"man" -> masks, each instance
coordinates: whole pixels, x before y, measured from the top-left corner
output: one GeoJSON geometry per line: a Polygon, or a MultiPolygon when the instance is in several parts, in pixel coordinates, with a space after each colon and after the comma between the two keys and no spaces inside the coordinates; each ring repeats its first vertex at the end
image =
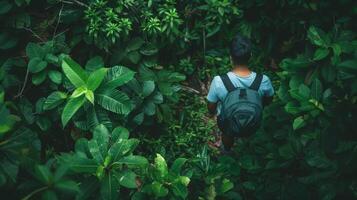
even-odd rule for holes
{"type": "Polygon", "coordinates": [[[252,53],[251,50],[251,42],[246,38],[238,34],[232,41],[230,47],[230,55],[233,66],[232,70],[225,75],[221,76],[215,76],[211,83],[210,89],[207,96],[209,112],[213,115],[217,115],[218,126],[222,132],[223,151],[230,151],[234,143],[234,138],[246,135],[242,132],[255,132],[261,121],[261,112],[262,106],[270,103],[274,94],[274,90],[270,80],[267,76],[258,74],[250,70],[248,63],[252,53]],[[256,103],[249,101],[256,101],[249,98],[257,96],[256,103]],[[244,105],[246,107],[247,113],[245,110],[244,105]],[[222,106],[224,110],[222,114],[222,106]],[[234,111],[228,110],[230,109],[234,109],[234,111]]]}

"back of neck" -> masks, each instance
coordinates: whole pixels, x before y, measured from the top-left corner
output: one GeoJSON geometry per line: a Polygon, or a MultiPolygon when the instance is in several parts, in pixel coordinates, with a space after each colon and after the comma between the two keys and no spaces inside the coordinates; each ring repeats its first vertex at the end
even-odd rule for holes
{"type": "Polygon", "coordinates": [[[236,65],[232,71],[234,73],[238,75],[239,76],[249,76],[251,73],[250,68],[249,70],[248,66],[238,65],[237,67],[236,65]]]}

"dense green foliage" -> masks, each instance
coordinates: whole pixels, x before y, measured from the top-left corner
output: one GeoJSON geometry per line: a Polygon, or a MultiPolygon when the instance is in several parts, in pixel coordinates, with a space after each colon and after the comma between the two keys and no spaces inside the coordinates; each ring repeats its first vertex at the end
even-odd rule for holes
{"type": "Polygon", "coordinates": [[[351,0],[330,1],[308,0],[199,0],[186,1],[164,0],[0,0],[0,195],[9,199],[236,199],[357,199],[357,193],[357,119],[357,47],[356,26],[357,4],[351,0]],[[233,156],[221,156],[206,146],[216,129],[214,120],[208,117],[204,97],[212,77],[228,71],[231,66],[227,47],[231,39],[238,31],[250,38],[255,45],[250,65],[254,70],[268,74],[273,81],[276,93],[273,103],[265,108],[263,125],[257,133],[249,138],[237,140],[233,156]]]}

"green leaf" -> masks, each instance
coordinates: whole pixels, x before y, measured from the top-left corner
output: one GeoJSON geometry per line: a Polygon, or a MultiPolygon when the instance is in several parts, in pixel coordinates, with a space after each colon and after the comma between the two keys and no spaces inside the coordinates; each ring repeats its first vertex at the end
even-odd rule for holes
{"type": "MultiPolygon", "coordinates": [[[[119,161],[122,157],[128,154],[134,150],[135,149],[139,142],[137,139],[131,139],[127,140],[120,140],[116,143],[112,145],[108,152],[108,153],[115,162],[119,161]]],[[[133,161],[133,162],[137,161],[135,159],[135,157],[133,157],[134,160],[130,160],[131,158],[128,158],[127,162],[133,161]]],[[[123,163],[125,161],[124,159],[123,163]]],[[[138,160],[140,159],[139,157],[138,160]]]]}
{"type": "Polygon", "coordinates": [[[48,74],[49,77],[52,82],[57,84],[61,84],[62,82],[62,73],[58,71],[54,70],[50,70],[48,74]]]}
{"type": "Polygon", "coordinates": [[[168,189],[160,183],[155,181],[151,184],[152,193],[153,192],[156,197],[164,197],[168,195],[168,189]]]}
{"type": "Polygon", "coordinates": [[[85,86],[87,81],[87,75],[85,71],[81,68],[81,66],[69,57],[67,56],[68,57],[64,57],[62,63],[62,68],[66,76],[74,86],[78,88],[82,86],[85,86]]]}
{"type": "Polygon", "coordinates": [[[155,89],[155,82],[153,81],[144,81],[143,84],[143,96],[146,97],[150,95],[155,89]]]}
{"type": "Polygon", "coordinates": [[[170,96],[174,93],[174,91],[172,87],[171,83],[165,82],[160,82],[159,84],[158,82],[158,87],[160,91],[163,95],[170,96]]]}
{"type": "Polygon", "coordinates": [[[189,178],[186,176],[180,176],[174,181],[176,181],[184,185],[184,186],[188,186],[188,185],[190,182],[191,181],[190,178],[189,178]]]}
{"type": "Polygon", "coordinates": [[[132,171],[130,170],[126,170],[122,172],[115,175],[118,180],[119,184],[127,188],[133,189],[137,188],[136,179],[137,175],[132,171]]]}
{"type": "Polygon", "coordinates": [[[231,181],[225,178],[226,179],[223,179],[222,183],[219,188],[218,190],[220,194],[226,193],[227,192],[232,189],[233,189],[234,185],[231,181]]]}
{"type": "Polygon", "coordinates": [[[152,98],[153,103],[158,104],[162,104],[163,102],[163,97],[161,93],[159,92],[157,92],[152,98]]]}
{"type": "Polygon", "coordinates": [[[174,72],[173,72],[166,70],[162,70],[157,73],[158,78],[160,81],[161,82],[165,82],[172,83],[179,82],[185,80],[186,76],[180,73],[174,72]]]}
{"type": "Polygon", "coordinates": [[[284,108],[286,112],[287,112],[294,115],[299,113],[300,111],[299,107],[296,103],[292,102],[288,102],[285,106],[284,108]]]}
{"type": "MultiPolygon", "coordinates": [[[[90,140],[88,143],[88,145],[89,151],[94,159],[97,163],[99,165],[103,164],[104,162],[104,156],[101,151],[102,144],[97,144],[99,143],[95,140],[90,140]]],[[[104,173],[103,170],[104,170],[102,167],[102,173],[104,173]]],[[[98,168],[97,170],[96,169],[98,175],[98,168]]],[[[100,165],[99,167],[101,167],[100,165]]],[[[105,153],[106,155],[106,152],[105,153]]]]}
{"type": "Polygon", "coordinates": [[[56,169],[55,174],[54,172],[54,177],[53,181],[56,182],[57,182],[63,179],[63,178],[67,173],[69,168],[67,167],[69,166],[60,165],[62,166],[58,166],[56,169]]]}
{"type": "MultiPolygon", "coordinates": [[[[42,200],[57,200],[58,198],[55,192],[56,191],[51,190],[47,190],[45,191],[44,191],[42,195],[41,194],[42,200]]],[[[24,200],[26,199],[25,197],[24,200]]]]}
{"type": "Polygon", "coordinates": [[[27,55],[30,59],[31,60],[35,58],[37,58],[41,60],[43,59],[45,55],[45,51],[44,50],[40,45],[33,43],[31,43],[31,42],[27,44],[26,49],[26,53],[27,55]]]}
{"type": "Polygon", "coordinates": [[[76,193],[80,191],[79,187],[77,183],[71,180],[62,180],[55,183],[54,187],[59,190],[66,193],[76,193]]]}
{"type": "Polygon", "coordinates": [[[45,101],[43,108],[45,110],[50,110],[56,107],[62,103],[63,103],[66,98],[67,98],[67,94],[63,93],[64,92],[55,91],[49,95],[45,101]]]}
{"type": "Polygon", "coordinates": [[[109,89],[113,89],[123,85],[132,80],[135,74],[136,73],[126,67],[120,66],[115,66],[111,68],[108,71],[106,79],[106,84],[105,82],[104,88],[109,89]]]}
{"type": "Polygon", "coordinates": [[[349,60],[345,61],[341,63],[338,64],[338,68],[339,68],[347,72],[356,72],[357,70],[357,60],[349,60]]]}
{"type": "Polygon", "coordinates": [[[67,166],[73,171],[79,173],[84,173],[93,174],[96,172],[98,165],[94,159],[89,159],[85,157],[81,156],[84,154],[79,155],[78,153],[74,154],[70,154],[66,153],[68,154],[60,154],[62,155],[58,157],[59,161],[67,166]]]}
{"type": "Polygon", "coordinates": [[[120,185],[117,178],[116,178],[111,174],[113,173],[108,173],[108,175],[104,177],[103,181],[101,182],[100,195],[102,199],[109,200],[117,200],[120,193],[120,185]]]}
{"type": "Polygon", "coordinates": [[[144,119],[144,113],[140,112],[142,113],[140,113],[133,118],[133,120],[137,125],[141,125],[143,123],[144,119]]]}
{"type": "Polygon", "coordinates": [[[31,59],[28,65],[29,71],[32,73],[37,73],[43,70],[47,67],[47,62],[40,59],[41,58],[36,57],[32,59],[31,59]]]}
{"type": "Polygon", "coordinates": [[[109,142],[109,136],[110,134],[107,128],[102,124],[99,125],[94,128],[93,133],[93,140],[95,140],[99,145],[100,151],[104,158],[106,155],[108,150],[109,142]]]}
{"type": "Polygon", "coordinates": [[[307,35],[311,42],[316,45],[319,46],[327,47],[328,46],[330,42],[329,39],[325,33],[320,29],[316,27],[312,26],[311,26],[308,31],[308,35],[307,35]]]}
{"type": "Polygon", "coordinates": [[[174,183],[173,183],[171,187],[174,194],[182,199],[186,199],[186,198],[188,194],[188,192],[186,186],[178,182],[174,183]]]}
{"type": "Polygon", "coordinates": [[[156,54],[158,52],[158,48],[155,46],[157,45],[149,44],[147,45],[146,45],[142,48],[140,49],[140,53],[144,55],[149,56],[156,54]]]}
{"type": "Polygon", "coordinates": [[[144,107],[144,113],[149,116],[151,116],[155,114],[156,112],[156,105],[152,102],[147,102],[144,107]]]}
{"type": "Polygon", "coordinates": [[[310,66],[312,62],[308,59],[304,57],[299,57],[295,59],[294,59],[289,58],[283,59],[280,65],[283,69],[291,71],[295,71],[300,69],[304,69],[310,66]]]}
{"type": "Polygon", "coordinates": [[[86,66],[85,64],[85,69],[89,71],[90,72],[92,72],[96,70],[104,67],[104,62],[102,58],[103,57],[97,56],[94,57],[87,61],[86,66]]]}
{"type": "Polygon", "coordinates": [[[143,82],[144,81],[156,81],[157,78],[156,77],[155,73],[150,69],[146,67],[142,66],[139,69],[140,76],[143,82]]]}
{"type": "Polygon", "coordinates": [[[160,154],[156,154],[156,157],[154,162],[154,166],[155,172],[154,172],[156,176],[159,180],[165,180],[168,174],[168,169],[167,164],[165,160],[160,154]]]}
{"type": "Polygon", "coordinates": [[[47,76],[47,71],[45,70],[42,71],[33,75],[32,78],[32,83],[35,85],[39,85],[45,81],[47,76]]]}
{"type": "Polygon", "coordinates": [[[186,162],[188,160],[185,158],[177,158],[174,162],[172,166],[171,167],[170,172],[174,173],[176,175],[180,175],[182,167],[186,162]]]}
{"type": "Polygon", "coordinates": [[[316,61],[322,60],[323,59],[327,57],[329,53],[329,49],[324,48],[320,48],[316,50],[314,54],[314,58],[312,58],[316,61]]]}
{"type": "Polygon", "coordinates": [[[138,64],[141,58],[141,53],[140,55],[137,51],[133,51],[133,52],[128,53],[127,58],[134,64],[138,64]]]}
{"type": "Polygon", "coordinates": [[[94,95],[93,91],[89,90],[88,89],[85,93],[85,96],[87,100],[93,104],[94,104],[94,95]]]}
{"type": "Polygon", "coordinates": [[[45,60],[50,63],[57,65],[59,60],[60,59],[56,56],[50,53],[45,56],[45,60]]]}
{"type": "Polygon", "coordinates": [[[140,38],[137,37],[137,38],[132,39],[129,43],[126,49],[127,52],[134,51],[140,49],[140,47],[144,44],[144,40],[140,38]]]}
{"type": "Polygon", "coordinates": [[[96,106],[92,106],[86,110],[87,114],[87,124],[89,129],[94,129],[97,125],[102,124],[106,126],[107,128],[111,129],[112,127],[112,122],[110,118],[109,117],[109,113],[105,110],[100,107],[96,106]]]}
{"type": "Polygon", "coordinates": [[[72,118],[77,111],[81,108],[85,101],[85,100],[84,96],[77,98],[73,98],[69,100],[65,106],[61,116],[62,123],[63,127],[65,127],[70,119],[72,118]]]}
{"type": "Polygon", "coordinates": [[[335,56],[340,56],[342,52],[342,49],[340,45],[336,43],[332,45],[332,48],[334,52],[335,56]]]}
{"type": "Polygon", "coordinates": [[[126,115],[130,112],[132,108],[130,100],[128,96],[124,93],[117,90],[104,90],[106,91],[102,91],[97,94],[96,95],[97,103],[103,107],[103,108],[112,112],[124,115],[126,115]]]}
{"type": "Polygon", "coordinates": [[[87,81],[87,88],[90,90],[95,91],[99,86],[102,82],[107,73],[108,69],[106,68],[101,68],[91,73],[87,81]]]}
{"type": "Polygon", "coordinates": [[[322,92],[323,90],[322,85],[319,79],[315,78],[312,83],[311,88],[311,94],[312,98],[313,98],[319,101],[320,100],[322,96],[322,92]]]}
{"type": "Polygon", "coordinates": [[[124,157],[118,160],[117,162],[121,164],[132,165],[139,165],[144,166],[148,164],[148,160],[144,157],[140,156],[131,155],[124,157]]]}
{"type": "Polygon", "coordinates": [[[309,99],[310,95],[311,91],[310,93],[310,88],[308,88],[305,84],[301,84],[299,87],[299,94],[305,99],[309,99]]]}
{"type": "Polygon", "coordinates": [[[49,184],[51,179],[52,179],[52,174],[47,166],[43,165],[37,165],[35,168],[34,173],[35,177],[44,184],[49,184]]]}
{"type": "Polygon", "coordinates": [[[306,124],[304,119],[303,116],[298,116],[300,117],[295,118],[293,124],[293,129],[296,130],[302,128],[306,124]]]}
{"type": "Polygon", "coordinates": [[[81,96],[86,93],[88,89],[84,86],[80,86],[82,87],[77,87],[79,88],[75,89],[71,96],[71,98],[76,98],[81,96]]]}
{"type": "Polygon", "coordinates": [[[326,80],[328,82],[333,82],[335,80],[336,76],[336,72],[335,67],[331,66],[324,66],[323,68],[322,66],[321,73],[321,74],[325,81],[326,80]]]}
{"type": "Polygon", "coordinates": [[[129,138],[129,132],[126,128],[122,127],[116,127],[112,132],[111,137],[111,141],[114,143],[118,142],[119,139],[126,140],[129,138]]]}
{"type": "Polygon", "coordinates": [[[46,131],[50,129],[48,128],[50,128],[52,124],[50,120],[47,118],[40,116],[36,119],[36,123],[38,126],[42,131],[46,131]]]}

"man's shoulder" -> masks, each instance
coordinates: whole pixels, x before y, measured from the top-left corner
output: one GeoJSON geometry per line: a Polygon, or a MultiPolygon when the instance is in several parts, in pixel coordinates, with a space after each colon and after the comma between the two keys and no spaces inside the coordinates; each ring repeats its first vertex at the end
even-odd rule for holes
{"type": "Polygon", "coordinates": [[[263,75],[262,82],[263,83],[270,83],[270,79],[269,76],[268,76],[264,74],[261,75],[263,75]]]}
{"type": "Polygon", "coordinates": [[[211,85],[212,85],[217,88],[218,88],[218,89],[223,87],[223,82],[220,76],[221,75],[217,75],[216,77],[215,75],[211,83],[211,85]]]}
{"type": "Polygon", "coordinates": [[[216,75],[216,77],[215,75],[212,81],[213,82],[218,83],[222,82],[221,76],[220,75],[216,75]]]}

